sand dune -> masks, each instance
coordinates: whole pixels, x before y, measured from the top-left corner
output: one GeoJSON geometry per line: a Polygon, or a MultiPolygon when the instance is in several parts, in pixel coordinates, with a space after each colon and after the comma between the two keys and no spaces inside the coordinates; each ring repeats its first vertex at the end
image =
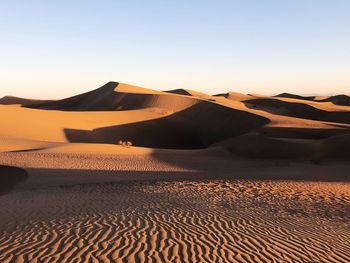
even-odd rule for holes
{"type": "Polygon", "coordinates": [[[345,123],[350,124],[350,111],[327,111],[318,109],[310,105],[299,103],[289,102],[283,101],[276,99],[267,98],[265,99],[257,99],[247,100],[243,102],[246,103],[247,107],[251,107],[257,109],[267,111],[274,114],[295,117],[304,119],[308,119],[322,121],[341,123],[345,123]]]}
{"type": "Polygon", "coordinates": [[[45,101],[6,97],[0,100],[0,212],[0,262],[350,262],[349,190],[350,140],[350,108],[345,95],[326,97],[304,97],[291,94],[281,94],[275,97],[254,94],[248,95],[232,92],[212,96],[195,91],[182,89],[163,92],[115,82],[110,82],[95,90],[62,100],[45,101]],[[131,141],[133,146],[119,145],[119,141],[131,141]]]}
{"type": "Polygon", "coordinates": [[[11,96],[6,96],[0,99],[0,104],[3,105],[34,105],[38,104],[52,102],[49,100],[42,100],[30,99],[22,98],[11,96]]]}
{"type": "MultiPolygon", "coordinates": [[[[61,110],[59,111],[32,111],[22,109],[18,110],[33,117],[26,116],[27,120],[40,118],[40,123],[51,126],[49,119],[55,116],[57,120],[51,127],[32,130],[25,133],[26,138],[51,141],[59,141],[105,143],[115,144],[120,140],[127,140],[132,141],[134,145],[159,148],[197,148],[206,147],[222,139],[241,134],[265,125],[270,120],[252,113],[223,106],[204,99],[153,91],[118,83],[111,82],[98,89],[84,94],[62,100],[30,106],[30,108],[40,109],[61,110]],[[29,137],[30,132],[38,134],[29,137]],[[48,118],[45,122],[42,118],[48,118]],[[105,111],[100,113],[96,111],[105,111]]],[[[2,132],[9,134],[15,125],[22,126],[23,122],[11,118],[6,126],[9,130],[2,132]]],[[[15,115],[18,109],[10,108],[3,108],[7,116],[15,115]]],[[[28,124],[24,127],[33,127],[28,124]]]]}
{"type": "Polygon", "coordinates": [[[350,96],[343,94],[332,96],[302,96],[294,94],[286,93],[282,93],[273,97],[284,98],[290,98],[294,99],[311,101],[322,102],[330,102],[334,104],[335,105],[346,106],[350,106],[350,96]]]}
{"type": "Polygon", "coordinates": [[[314,100],[318,97],[314,96],[301,96],[296,94],[286,93],[283,93],[279,94],[274,96],[274,97],[291,98],[301,100],[313,101],[314,100]]]}
{"type": "MultiPolygon", "coordinates": [[[[2,151],[12,150],[28,149],[40,148],[42,143],[96,143],[115,144],[119,141],[131,141],[134,146],[154,148],[183,149],[205,148],[227,140],[231,141],[230,149],[240,149],[255,158],[271,156],[278,156],[280,149],[291,152],[283,154],[291,158],[303,156],[310,159],[319,154],[317,147],[294,145],[274,138],[295,139],[309,139],[318,140],[350,133],[350,107],[333,105],[330,101],[326,102],[315,101],[314,97],[305,98],[291,94],[281,94],[274,98],[258,95],[246,95],[233,92],[212,96],[190,90],[176,90],[165,92],[157,91],[115,82],[110,82],[95,90],[59,101],[47,101],[33,104],[31,99],[29,104],[22,103],[22,108],[15,105],[0,105],[0,113],[3,117],[0,138],[3,142],[1,147],[2,151]],[[254,137],[242,135],[253,133],[260,135],[254,137]],[[268,147],[275,144],[276,148],[268,147]],[[12,148],[10,138],[14,143],[12,148]],[[231,145],[235,140],[237,145],[231,145]]],[[[320,145],[316,141],[309,145],[320,145]]]]}
{"type": "Polygon", "coordinates": [[[246,100],[254,98],[254,96],[235,92],[227,92],[229,93],[218,94],[214,96],[219,97],[223,97],[229,99],[229,100],[240,101],[246,100]]]}
{"type": "Polygon", "coordinates": [[[169,93],[155,91],[134,86],[115,82],[110,82],[95,90],[79,95],[61,100],[35,105],[34,108],[41,109],[73,111],[92,111],[133,110],[153,107],[154,108],[164,108],[171,111],[179,111],[200,102],[195,98],[190,98],[183,96],[175,96],[169,93]]]}
{"type": "MultiPolygon", "coordinates": [[[[0,113],[3,117],[3,127],[0,131],[0,138],[8,139],[44,142],[102,143],[115,144],[120,140],[132,142],[136,146],[155,148],[184,149],[203,148],[252,132],[259,133],[260,137],[254,138],[257,149],[267,142],[276,142],[273,137],[297,139],[321,139],[350,133],[350,107],[344,106],[331,106],[330,102],[303,101],[301,97],[282,94],[280,99],[266,97],[259,95],[246,95],[232,92],[212,96],[190,90],[176,90],[165,92],[157,91],[115,82],[110,82],[99,88],[83,94],[57,101],[49,101],[33,104],[31,99],[29,104],[22,103],[22,108],[15,105],[0,105],[0,113]]],[[[11,149],[10,143],[2,143],[2,150],[11,149]]],[[[14,150],[19,150],[19,144],[15,142],[14,150]]],[[[310,151],[310,158],[316,154],[310,151]]],[[[23,144],[23,149],[31,149],[23,144]]],[[[256,153],[260,151],[251,151],[256,153]]]]}
{"type": "Polygon", "coordinates": [[[14,106],[6,106],[0,105],[1,126],[0,133],[0,138],[12,138],[56,142],[68,142],[64,129],[92,129],[109,126],[126,124],[132,122],[144,121],[163,117],[168,115],[167,111],[156,109],[125,111],[116,111],[104,112],[100,111],[88,112],[87,114],[80,112],[51,110],[51,111],[26,108],[14,106]]]}
{"type": "Polygon", "coordinates": [[[96,129],[92,131],[74,130],[64,130],[69,141],[76,142],[114,143],[119,139],[132,141],[137,146],[161,148],[203,148],[221,140],[237,135],[242,134],[268,123],[268,119],[246,112],[227,108],[214,104],[202,102],[195,105],[187,109],[162,118],[152,120],[96,129]]]}
{"type": "Polygon", "coordinates": [[[302,159],[311,160],[314,158],[313,153],[313,145],[310,141],[306,140],[285,140],[278,138],[270,138],[257,134],[248,134],[241,136],[235,137],[220,143],[226,148],[233,153],[246,157],[253,158],[280,159],[302,159]]]}
{"type": "Polygon", "coordinates": [[[321,140],[303,139],[275,138],[267,137],[257,134],[249,134],[232,138],[226,141],[220,142],[221,145],[233,153],[245,157],[253,158],[274,159],[307,160],[318,162],[329,159],[339,159],[350,160],[350,134],[332,136],[321,140]]]}
{"type": "Polygon", "coordinates": [[[349,106],[350,106],[350,96],[349,96],[342,94],[343,95],[338,95],[329,97],[318,101],[323,102],[327,102],[329,101],[336,105],[349,106]]]}

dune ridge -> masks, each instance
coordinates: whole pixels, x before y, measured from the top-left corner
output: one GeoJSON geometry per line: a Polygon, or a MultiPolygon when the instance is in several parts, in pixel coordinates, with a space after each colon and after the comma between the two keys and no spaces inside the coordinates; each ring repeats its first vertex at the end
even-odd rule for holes
{"type": "Polygon", "coordinates": [[[311,101],[324,102],[331,102],[335,105],[346,106],[350,106],[350,96],[343,94],[336,95],[332,96],[302,96],[294,94],[288,93],[283,93],[276,95],[273,97],[291,98],[295,99],[311,101]]]}

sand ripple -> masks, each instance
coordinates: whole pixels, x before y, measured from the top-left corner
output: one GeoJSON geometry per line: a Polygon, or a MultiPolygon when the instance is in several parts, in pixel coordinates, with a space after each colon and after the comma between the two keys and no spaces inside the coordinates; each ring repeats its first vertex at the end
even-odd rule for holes
{"type": "Polygon", "coordinates": [[[6,262],[252,262],[350,262],[350,194],[349,185],[340,183],[241,181],[215,180],[208,181],[110,183],[57,187],[13,193],[0,197],[0,205],[2,212],[0,223],[0,262],[6,262]]]}

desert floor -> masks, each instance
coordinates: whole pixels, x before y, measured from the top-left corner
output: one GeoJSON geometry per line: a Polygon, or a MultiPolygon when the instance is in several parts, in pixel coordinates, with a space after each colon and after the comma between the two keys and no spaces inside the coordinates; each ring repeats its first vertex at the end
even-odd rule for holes
{"type": "MultiPolygon", "coordinates": [[[[203,262],[350,262],[350,183],[346,181],[349,164],[342,162],[321,163],[278,161],[253,161],[234,157],[219,151],[178,151],[153,154],[129,154],[135,149],[121,149],[124,154],[97,154],[16,152],[0,154],[3,164],[24,168],[25,179],[17,181],[15,188],[0,197],[1,216],[0,221],[0,262],[203,262]]],[[[12,168],[2,166],[2,173],[17,173],[12,168]]]]}

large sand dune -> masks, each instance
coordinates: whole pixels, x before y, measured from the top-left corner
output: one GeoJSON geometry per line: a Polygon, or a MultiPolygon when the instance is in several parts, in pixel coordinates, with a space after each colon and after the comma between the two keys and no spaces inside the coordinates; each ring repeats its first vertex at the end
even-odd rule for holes
{"type": "Polygon", "coordinates": [[[204,148],[222,141],[251,132],[258,132],[263,137],[271,137],[321,139],[350,133],[350,108],[346,106],[332,106],[327,102],[304,101],[298,97],[294,96],[288,100],[265,97],[260,95],[247,95],[231,92],[216,96],[212,96],[190,90],[176,90],[165,92],[155,91],[116,82],[110,82],[97,89],[83,94],[57,101],[31,102],[26,103],[22,98],[21,107],[15,105],[0,106],[0,112],[3,116],[3,128],[0,132],[1,138],[16,138],[43,141],[56,142],[102,143],[115,144],[120,140],[129,140],[136,146],[155,148],[204,148]]]}
{"type": "Polygon", "coordinates": [[[98,89],[66,99],[46,101],[8,97],[0,98],[0,225],[0,262],[350,262],[350,191],[350,109],[347,95],[327,97],[306,97],[290,94],[281,94],[275,97],[253,94],[248,95],[232,92],[212,96],[195,91],[182,89],[163,92],[110,81],[98,89]],[[131,141],[133,146],[119,145],[119,141],[131,141]]]}

